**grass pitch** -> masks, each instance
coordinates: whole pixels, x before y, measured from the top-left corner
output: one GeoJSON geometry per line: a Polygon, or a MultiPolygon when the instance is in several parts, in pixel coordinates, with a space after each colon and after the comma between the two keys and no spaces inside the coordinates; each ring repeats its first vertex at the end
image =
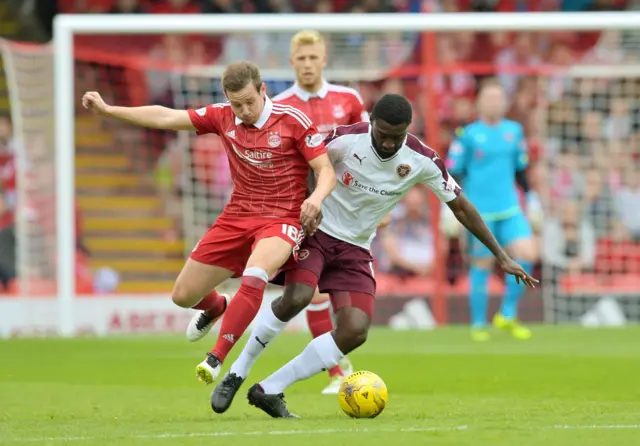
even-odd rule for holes
{"type": "Polygon", "coordinates": [[[303,349],[309,339],[306,334],[283,334],[258,362],[229,411],[220,417],[209,408],[210,389],[195,380],[194,369],[214,338],[191,344],[181,337],[164,336],[104,339],[44,340],[13,340],[0,342],[0,444],[147,445],[192,445],[213,444],[236,445],[399,445],[496,445],[540,446],[629,445],[640,444],[640,328],[588,330],[578,328],[534,327],[534,339],[523,343],[497,333],[492,341],[481,345],[469,340],[467,328],[447,328],[429,332],[395,332],[384,329],[374,329],[367,344],[351,357],[357,369],[368,369],[380,375],[389,387],[390,399],[384,413],[374,420],[351,420],[341,412],[335,396],[323,396],[318,393],[326,383],[326,374],[292,386],[287,395],[288,406],[303,420],[273,420],[247,404],[245,396],[250,384],[266,376],[303,349]]]}

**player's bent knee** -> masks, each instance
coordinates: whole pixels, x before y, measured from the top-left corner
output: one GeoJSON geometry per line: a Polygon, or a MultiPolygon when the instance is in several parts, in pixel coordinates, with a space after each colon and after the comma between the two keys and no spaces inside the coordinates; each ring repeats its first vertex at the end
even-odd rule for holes
{"type": "Polygon", "coordinates": [[[289,321],[307,307],[312,300],[315,286],[310,286],[306,284],[293,282],[286,285],[283,296],[273,302],[272,309],[277,318],[285,322],[289,321]]]}
{"type": "Polygon", "coordinates": [[[346,306],[339,309],[336,314],[336,326],[334,338],[338,347],[341,351],[345,355],[363,345],[367,339],[371,320],[370,316],[366,312],[359,308],[350,306],[346,306]]]}
{"type": "Polygon", "coordinates": [[[190,308],[197,304],[198,302],[203,296],[194,295],[188,288],[180,283],[176,283],[174,286],[171,297],[174,304],[180,307],[185,308],[190,308]]]}

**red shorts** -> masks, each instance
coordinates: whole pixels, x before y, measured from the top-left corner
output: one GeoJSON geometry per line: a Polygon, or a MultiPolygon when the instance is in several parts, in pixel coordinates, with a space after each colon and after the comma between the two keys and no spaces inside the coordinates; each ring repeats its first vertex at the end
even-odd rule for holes
{"type": "Polygon", "coordinates": [[[299,220],[295,218],[233,218],[219,217],[215,223],[200,240],[193,249],[190,258],[201,263],[218,266],[234,272],[234,278],[240,277],[255,246],[259,240],[271,237],[278,237],[288,242],[293,247],[293,254],[285,266],[290,267],[296,262],[299,244],[304,236],[299,220]]]}

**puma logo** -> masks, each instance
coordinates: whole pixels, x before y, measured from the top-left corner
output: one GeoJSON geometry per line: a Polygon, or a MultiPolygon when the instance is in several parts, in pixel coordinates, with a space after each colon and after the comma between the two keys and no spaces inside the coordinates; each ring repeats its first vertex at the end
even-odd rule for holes
{"type": "Polygon", "coordinates": [[[263,342],[256,336],[255,335],[255,339],[263,348],[267,348],[266,347],[268,343],[269,342],[263,342]]]}
{"type": "Polygon", "coordinates": [[[366,160],[366,156],[362,158],[360,158],[358,154],[354,154],[354,156],[360,163],[361,166],[363,161],[365,158],[366,160]]]}

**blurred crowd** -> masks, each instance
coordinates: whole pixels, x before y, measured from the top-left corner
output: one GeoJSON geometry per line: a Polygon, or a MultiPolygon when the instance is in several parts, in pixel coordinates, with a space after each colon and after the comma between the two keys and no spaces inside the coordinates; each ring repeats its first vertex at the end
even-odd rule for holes
{"type": "MultiPolygon", "coordinates": [[[[411,130],[445,155],[457,128],[475,120],[475,93],[480,82],[487,77],[498,77],[512,101],[506,116],[523,124],[531,155],[530,180],[545,204],[545,224],[537,230],[547,279],[560,282],[569,277],[591,273],[605,277],[640,274],[640,178],[640,72],[612,73],[611,66],[635,67],[640,61],[640,33],[613,31],[603,32],[466,32],[438,33],[432,40],[420,34],[384,33],[365,36],[346,33],[328,36],[329,56],[328,75],[343,67],[357,74],[359,69],[380,74],[375,82],[336,78],[329,81],[348,83],[359,90],[369,108],[382,93],[404,93],[414,103],[415,117],[411,130]],[[425,122],[435,118],[439,134],[428,134],[425,122]],[[433,68],[427,83],[420,68],[427,62],[433,68]],[[421,51],[422,45],[432,45],[432,51],[421,51]]],[[[207,84],[183,78],[183,91],[176,94],[174,79],[162,74],[164,65],[223,65],[231,60],[249,58],[264,68],[287,70],[289,34],[271,35],[136,37],[125,46],[113,39],[95,38],[79,44],[78,55],[95,74],[82,77],[93,83],[100,77],[113,87],[111,97],[125,104],[139,100],[178,107],[201,106],[205,92],[221,100],[217,78],[207,84]],[[100,71],[105,52],[123,54],[122,67],[110,59],[108,71],[100,71]],[[130,65],[124,54],[136,53],[136,73],[126,72],[130,65]],[[133,85],[129,91],[114,91],[126,84],[133,85]],[[140,75],[140,60],[150,68],[140,75]],[[183,96],[184,104],[176,103],[176,96],[183,96]]],[[[53,15],[60,12],[101,13],[161,13],[402,12],[449,12],[596,11],[636,9],[639,2],[620,0],[58,0],[47,2],[38,12],[47,27],[53,15]]],[[[391,225],[380,233],[374,248],[378,271],[400,281],[432,278],[435,260],[447,257],[447,277],[453,284],[465,275],[465,239],[447,240],[436,253],[433,220],[425,191],[417,188],[393,211],[391,225]]],[[[167,149],[154,151],[157,181],[168,204],[179,198],[186,180],[179,153],[191,150],[193,179],[220,202],[227,197],[230,184],[224,173],[225,157],[213,141],[184,142],[165,135],[149,134],[149,146],[167,149]]],[[[278,94],[291,82],[265,76],[271,94],[278,94]]],[[[11,207],[5,187],[5,200],[0,194],[0,218],[11,207]]],[[[179,204],[170,206],[178,224],[181,215],[179,204]]],[[[216,212],[208,209],[208,220],[216,212]]]]}
{"type": "Polygon", "coordinates": [[[622,9],[628,4],[625,0],[462,0],[455,1],[445,0],[58,0],[54,2],[59,11],[87,13],[227,13],[275,13],[284,12],[307,13],[338,13],[361,12],[371,13],[390,12],[403,12],[440,11],[449,12],[466,11],[489,12],[584,11],[596,11],[622,9]]]}

